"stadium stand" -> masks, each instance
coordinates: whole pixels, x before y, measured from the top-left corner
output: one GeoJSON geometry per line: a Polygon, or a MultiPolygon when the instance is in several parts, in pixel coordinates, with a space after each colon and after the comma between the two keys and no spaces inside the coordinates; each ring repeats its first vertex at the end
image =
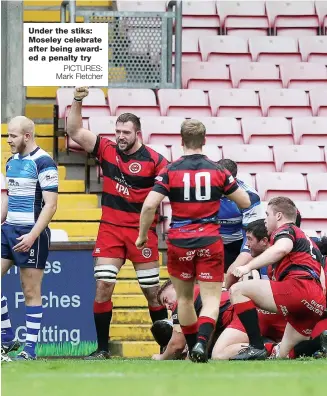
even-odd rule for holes
{"type": "MultiPolygon", "coordinates": [[[[294,199],[302,215],[302,225],[309,235],[317,236],[327,231],[327,96],[326,80],[327,52],[327,1],[208,1],[202,2],[186,1],[183,10],[182,72],[183,90],[160,89],[156,92],[148,89],[125,89],[91,88],[89,97],[83,103],[83,125],[95,133],[115,140],[115,117],[125,111],[134,112],[141,117],[143,140],[170,160],[177,160],[182,153],[180,145],[180,124],[187,117],[199,118],[207,127],[207,137],[204,152],[214,161],[224,158],[231,158],[239,164],[239,178],[256,188],[264,201],[277,194],[284,194],[294,199]]],[[[59,138],[59,164],[60,188],[58,212],[51,224],[53,241],[95,241],[100,213],[98,196],[99,186],[85,195],[84,165],[86,157],[81,155],[79,146],[70,139],[59,138]]],[[[59,119],[64,125],[72,98],[72,89],[53,87],[27,87],[25,115],[36,120],[37,142],[52,155],[54,138],[52,120],[53,104],[57,102],[59,119]]],[[[113,316],[113,324],[127,325],[126,306],[137,308],[128,313],[136,320],[134,327],[142,325],[148,329],[149,321],[145,301],[138,286],[133,269],[127,264],[120,276],[113,303],[118,309],[113,316]]],[[[24,22],[59,22],[60,12],[47,7],[46,2],[41,6],[24,10],[24,22]]],[[[118,11],[166,11],[166,1],[117,1],[118,11]]],[[[161,211],[164,220],[160,225],[161,233],[168,230],[171,214],[170,203],[164,200],[161,211]]],[[[131,334],[114,326],[112,338],[135,348],[135,344],[125,342],[131,334]]],[[[7,132],[6,125],[2,125],[2,170],[10,154],[4,138],[7,132]]],[[[151,334],[144,333],[142,328],[133,342],[143,339],[151,340],[151,334]]],[[[157,352],[150,341],[146,351],[157,352]]],[[[167,277],[166,269],[161,268],[162,280],[167,277]]]]}

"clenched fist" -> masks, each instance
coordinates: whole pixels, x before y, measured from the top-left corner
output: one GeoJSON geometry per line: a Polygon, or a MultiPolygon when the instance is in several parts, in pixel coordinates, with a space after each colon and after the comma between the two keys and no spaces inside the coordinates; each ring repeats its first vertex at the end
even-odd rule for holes
{"type": "Polygon", "coordinates": [[[76,87],[74,93],[74,99],[78,101],[82,101],[87,95],[88,97],[89,89],[88,87],[76,87]]]}

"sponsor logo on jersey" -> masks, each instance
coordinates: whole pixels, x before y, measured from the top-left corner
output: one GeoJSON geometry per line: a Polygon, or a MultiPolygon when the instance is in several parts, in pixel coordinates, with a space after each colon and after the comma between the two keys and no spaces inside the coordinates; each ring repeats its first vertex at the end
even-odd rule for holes
{"type": "Polygon", "coordinates": [[[192,275],[188,273],[183,272],[180,276],[184,279],[191,279],[192,277],[192,275]]]}
{"type": "Polygon", "coordinates": [[[138,173],[140,172],[142,168],[140,163],[134,162],[129,165],[129,171],[134,174],[138,173]]]}
{"type": "Polygon", "coordinates": [[[8,186],[19,186],[19,183],[17,182],[13,179],[9,179],[8,182],[8,186]]]}
{"type": "Polygon", "coordinates": [[[213,279],[213,276],[209,273],[205,273],[201,272],[199,276],[199,278],[205,279],[210,280],[208,279],[213,279]]]}

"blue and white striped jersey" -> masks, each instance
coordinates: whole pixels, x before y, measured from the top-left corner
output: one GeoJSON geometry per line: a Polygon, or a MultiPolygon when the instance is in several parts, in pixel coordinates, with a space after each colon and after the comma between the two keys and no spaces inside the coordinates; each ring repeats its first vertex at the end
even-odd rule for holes
{"type": "Polygon", "coordinates": [[[8,211],[6,223],[17,225],[34,225],[38,218],[44,204],[42,195],[42,191],[58,192],[58,172],[56,164],[47,152],[38,147],[33,152],[23,157],[18,153],[9,158],[6,165],[6,178],[8,190],[8,211]]]}
{"type": "Polygon", "coordinates": [[[224,244],[227,244],[235,241],[240,240],[244,237],[244,228],[250,223],[256,220],[265,219],[265,211],[263,206],[261,203],[259,195],[254,189],[240,180],[236,179],[238,186],[246,191],[249,195],[251,203],[250,207],[245,209],[239,209],[235,202],[231,201],[226,197],[222,197],[220,209],[218,215],[218,222],[221,226],[220,231],[224,244]]]}

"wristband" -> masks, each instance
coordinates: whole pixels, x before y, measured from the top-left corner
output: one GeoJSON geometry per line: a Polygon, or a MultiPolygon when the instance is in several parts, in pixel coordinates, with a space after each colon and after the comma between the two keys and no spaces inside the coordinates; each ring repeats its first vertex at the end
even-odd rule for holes
{"type": "Polygon", "coordinates": [[[78,102],[82,102],[83,99],[74,98],[74,100],[78,102]]]}

